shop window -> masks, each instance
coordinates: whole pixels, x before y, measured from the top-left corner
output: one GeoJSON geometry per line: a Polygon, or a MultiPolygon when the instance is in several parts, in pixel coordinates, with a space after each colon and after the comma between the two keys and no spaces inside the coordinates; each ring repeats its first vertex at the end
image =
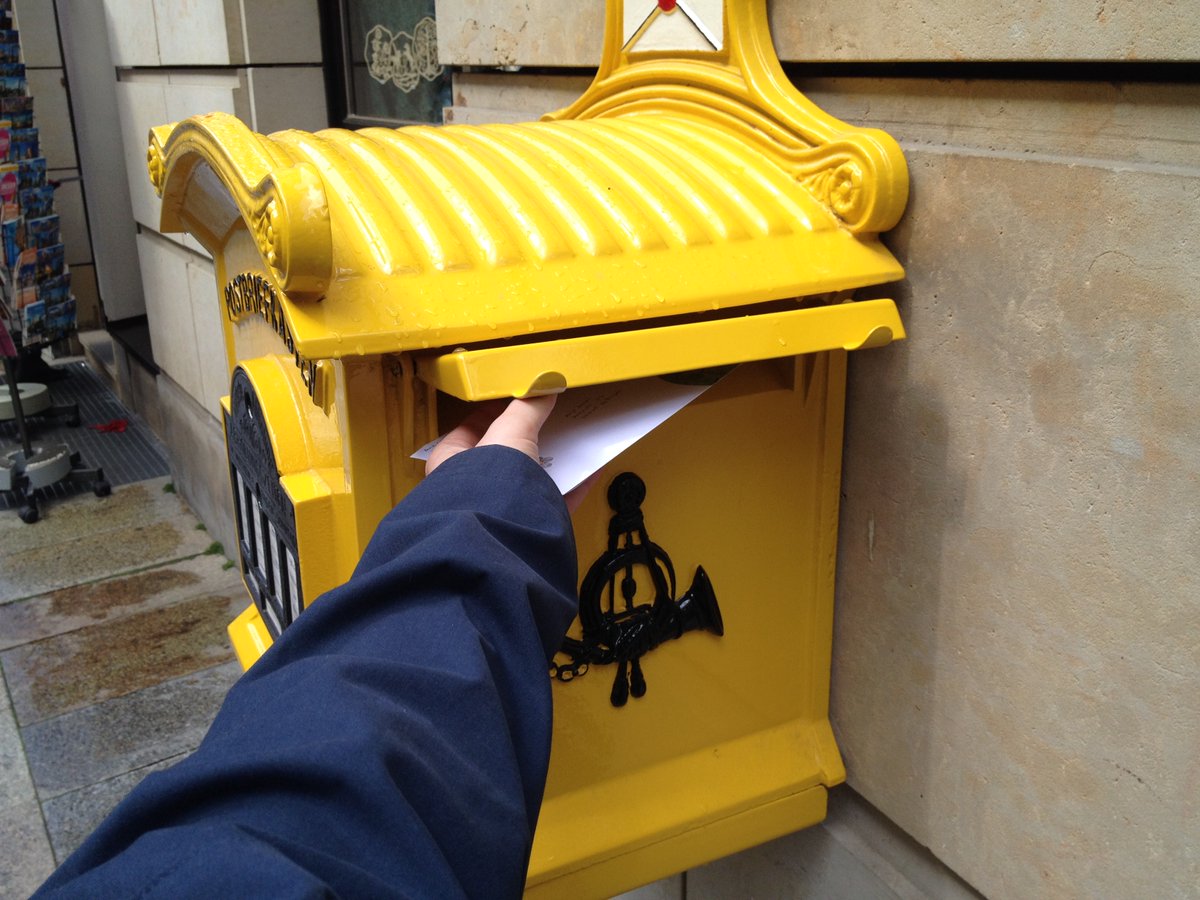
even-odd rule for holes
{"type": "Polygon", "coordinates": [[[351,128],[443,122],[443,110],[450,102],[450,70],[438,62],[437,35],[434,0],[332,0],[322,6],[327,88],[332,123],[351,128]]]}

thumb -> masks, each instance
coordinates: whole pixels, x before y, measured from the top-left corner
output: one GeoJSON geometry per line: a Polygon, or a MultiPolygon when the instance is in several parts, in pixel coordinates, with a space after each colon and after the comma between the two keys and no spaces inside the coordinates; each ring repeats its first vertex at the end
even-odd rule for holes
{"type": "Polygon", "coordinates": [[[538,440],[540,430],[552,411],[556,401],[555,394],[524,399],[514,399],[500,416],[496,418],[480,440],[478,446],[498,444],[515,449],[530,457],[535,461],[539,461],[538,440]]]}

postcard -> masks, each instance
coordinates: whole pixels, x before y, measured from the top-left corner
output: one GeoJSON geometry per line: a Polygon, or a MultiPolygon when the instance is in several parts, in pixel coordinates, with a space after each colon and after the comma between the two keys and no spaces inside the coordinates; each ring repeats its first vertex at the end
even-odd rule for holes
{"type": "Polygon", "coordinates": [[[18,163],[18,179],[19,187],[23,189],[44,186],[46,182],[46,160],[41,157],[22,160],[18,163]]]}
{"type": "Polygon", "coordinates": [[[38,218],[54,214],[54,189],[47,185],[42,187],[27,188],[19,191],[19,201],[22,212],[29,218],[38,218]]]}
{"type": "Polygon", "coordinates": [[[0,222],[0,243],[2,241],[5,264],[10,267],[17,265],[18,258],[25,244],[25,231],[23,218],[19,217],[0,222]]]}
{"type": "Polygon", "coordinates": [[[44,280],[63,275],[65,270],[64,265],[65,253],[63,244],[59,243],[48,247],[36,249],[36,280],[44,280]]]}
{"type": "Polygon", "coordinates": [[[39,140],[37,128],[12,128],[10,132],[10,145],[7,158],[12,161],[31,160],[39,155],[39,140]]]}
{"type": "Polygon", "coordinates": [[[45,248],[60,243],[59,217],[54,215],[35,218],[27,218],[25,222],[26,241],[28,246],[39,248],[45,248]]]}

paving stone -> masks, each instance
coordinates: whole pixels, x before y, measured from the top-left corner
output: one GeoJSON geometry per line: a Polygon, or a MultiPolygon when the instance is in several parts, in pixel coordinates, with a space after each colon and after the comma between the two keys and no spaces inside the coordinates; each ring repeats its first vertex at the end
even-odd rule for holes
{"type": "Polygon", "coordinates": [[[145,767],[193,749],[199,744],[230,687],[242,673],[239,663],[230,662],[31,725],[22,730],[28,762],[36,788],[43,801],[145,767]]]}
{"type": "Polygon", "coordinates": [[[806,829],[689,871],[687,875],[687,897],[691,900],[733,897],[818,897],[824,900],[898,900],[899,895],[850,853],[821,826],[806,829]]]}
{"type": "Polygon", "coordinates": [[[43,805],[46,827],[56,860],[59,864],[76,849],[131,790],[149,774],[168,768],[188,755],[180,754],[164,760],[48,800],[43,805]]]}
{"type": "Polygon", "coordinates": [[[682,875],[676,875],[660,880],[620,895],[613,900],[683,900],[685,893],[682,875]]]}
{"type": "Polygon", "coordinates": [[[25,525],[14,515],[0,516],[0,544],[3,554],[15,554],[37,547],[62,543],[97,534],[179,517],[190,512],[178,494],[163,491],[170,480],[169,476],[115,487],[110,497],[98,498],[88,493],[44,504],[42,518],[33,525],[25,525]]]}
{"type": "Polygon", "coordinates": [[[195,672],[234,658],[225,628],[228,622],[245,608],[245,597],[240,589],[229,593],[203,596],[7,650],[0,657],[18,722],[24,726],[105,700],[129,694],[162,681],[195,672]]]}
{"type": "Polygon", "coordinates": [[[0,900],[16,900],[26,898],[50,875],[55,866],[51,846],[37,801],[32,799],[15,805],[0,805],[0,900]]]}
{"type": "Polygon", "coordinates": [[[132,614],[170,605],[198,595],[236,592],[241,582],[239,574],[220,554],[208,554],[152,569],[92,583],[63,588],[46,595],[0,605],[0,651],[132,614]]]}
{"type": "Polygon", "coordinates": [[[0,710],[0,807],[16,805],[36,799],[14,714],[11,709],[0,710]]]}
{"type": "Polygon", "coordinates": [[[65,537],[61,540],[17,551],[4,544],[0,536],[0,570],[5,573],[0,585],[0,603],[46,593],[53,590],[204,553],[212,542],[208,533],[195,528],[196,521],[189,513],[172,519],[77,537],[65,537]]]}

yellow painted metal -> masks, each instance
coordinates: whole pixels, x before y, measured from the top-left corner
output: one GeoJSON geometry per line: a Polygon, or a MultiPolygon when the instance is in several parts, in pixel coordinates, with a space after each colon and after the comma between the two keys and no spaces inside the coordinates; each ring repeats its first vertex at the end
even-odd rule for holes
{"type": "MultiPolygon", "coordinates": [[[[814,787],[764,804],[749,812],[737,813],[694,830],[667,837],[626,854],[606,858],[542,881],[527,883],[525,897],[529,900],[552,900],[556,898],[583,898],[608,896],[598,885],[627,884],[642,885],[790,833],[803,825],[818,823],[826,817],[827,793],[823,787],[814,787]]],[[[628,820],[610,823],[622,833],[629,833],[628,820]]]]}
{"type": "MultiPolygon", "coordinates": [[[[530,865],[529,884],[557,896],[602,896],[677,871],[659,849],[675,842],[709,858],[738,848],[714,849],[709,840],[735,822],[742,847],[818,822],[822,807],[797,798],[842,782],[845,774],[827,718],[845,359],[843,350],[820,354],[744,365],[614,461],[603,481],[624,470],[639,473],[649,489],[643,508],[649,536],[670,554],[685,586],[698,564],[710,574],[724,615],[725,636],[692,633],[657,649],[642,659],[648,693],[618,711],[609,705],[612,670],[598,669],[555,689],[555,726],[550,777],[530,865]],[[607,882],[598,873],[605,869],[624,876],[607,882]],[[560,882],[578,893],[550,888],[560,882]]],[[[591,492],[575,519],[581,572],[607,542],[607,511],[603,490],[591,492]]]]}
{"type": "MultiPolygon", "coordinates": [[[[328,416],[310,400],[293,361],[279,354],[269,354],[239,362],[238,367],[247,375],[264,410],[268,437],[283,491],[292,504],[296,522],[298,576],[304,588],[305,604],[345,581],[345,572],[352,570],[376,523],[359,524],[355,516],[368,505],[352,501],[345,473],[348,452],[338,426],[339,415],[328,416]]],[[[230,625],[231,636],[244,666],[258,657],[248,651],[272,643],[261,617],[253,607],[230,625]]],[[[385,481],[388,475],[387,460],[371,458],[373,473],[382,470],[385,481]]],[[[230,412],[228,396],[222,400],[227,418],[230,412]]]]}
{"type": "MultiPolygon", "coordinates": [[[[902,215],[908,174],[897,143],[880,131],[853,127],[824,113],[790,86],[772,52],[764,0],[706,0],[663,10],[652,2],[610,0],[605,55],[594,83],[576,103],[533,124],[254,134],[230,115],[210,114],[152,130],[148,154],[150,177],[163,199],[162,228],[191,231],[214,256],[229,371],[244,370],[264,413],[281,488],[293,509],[304,605],[348,577],[379,518],[417,483],[423,471],[408,455],[463,415],[463,401],[520,395],[741,362],[713,389],[611,463],[604,477],[635,470],[647,483],[646,526],[670,554],[683,582],[701,564],[713,579],[727,630],[722,638],[694,632],[654,650],[643,661],[649,693],[618,710],[607,701],[612,675],[599,668],[570,684],[554,683],[555,729],[550,775],[529,871],[529,896],[606,896],[820,820],[827,790],[845,776],[827,718],[846,351],[880,346],[905,335],[891,300],[844,302],[855,288],[898,280],[903,270],[877,237],[902,215]]],[[[582,572],[607,544],[608,507],[597,489],[574,516],[582,572]]],[[[240,660],[247,666],[271,643],[267,625],[253,606],[230,626],[240,660]]]]}
{"type": "Polygon", "coordinates": [[[856,288],[902,277],[902,269],[874,237],[897,220],[907,195],[907,171],[896,143],[880,131],[852,128],[817,109],[790,86],[774,58],[762,1],[727,4],[728,50],[676,59],[620,53],[613,23],[620,3],[611,4],[608,62],[592,87],[573,107],[536,124],[253,134],[232,115],[212,114],[153,129],[149,153],[151,175],[163,198],[162,227],[192,230],[205,245],[221,245],[230,228],[248,228],[281,295],[281,311],[302,357],[318,359],[446,346],[643,318],[711,311],[785,297],[856,288]]]}
{"type": "Polygon", "coordinates": [[[674,372],[837,349],[852,350],[885,345],[906,335],[893,301],[883,299],[843,305],[818,307],[667,326],[418,357],[418,372],[423,379],[445,393],[470,401],[558,392],[568,388],[641,378],[665,372],[674,372]]]}
{"type": "Polygon", "coordinates": [[[263,655],[273,642],[257,608],[252,604],[231,622],[227,629],[239,662],[246,670],[263,655]]]}

